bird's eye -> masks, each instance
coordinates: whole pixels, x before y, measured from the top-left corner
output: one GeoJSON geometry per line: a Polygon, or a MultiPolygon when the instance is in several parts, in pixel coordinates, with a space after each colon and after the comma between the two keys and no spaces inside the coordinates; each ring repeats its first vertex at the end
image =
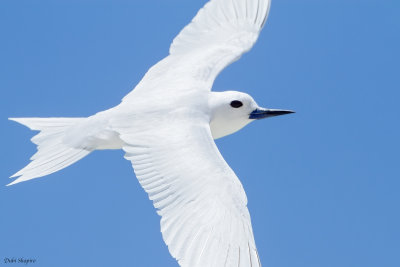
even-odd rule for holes
{"type": "Polygon", "coordinates": [[[244,105],[243,104],[241,101],[235,100],[231,102],[230,105],[234,108],[238,108],[244,105]]]}

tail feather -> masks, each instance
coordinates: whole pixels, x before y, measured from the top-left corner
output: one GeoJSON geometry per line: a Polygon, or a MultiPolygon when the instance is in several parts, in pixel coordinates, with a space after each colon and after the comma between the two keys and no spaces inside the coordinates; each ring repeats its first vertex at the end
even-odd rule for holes
{"type": "Polygon", "coordinates": [[[42,131],[44,129],[51,129],[56,130],[56,128],[63,128],[63,130],[66,126],[70,126],[76,124],[76,123],[85,118],[60,118],[56,117],[58,118],[10,118],[8,119],[19,123],[26,126],[32,130],[38,130],[42,131]]]}
{"type": "Polygon", "coordinates": [[[77,123],[84,118],[11,118],[9,119],[22,124],[33,130],[39,130],[40,132],[30,140],[37,145],[38,150],[31,158],[32,161],[25,167],[10,177],[10,178],[19,177],[7,186],[21,182],[51,174],[68,166],[79,160],[89,154],[91,150],[76,148],[69,146],[63,142],[66,130],[77,123]]]}

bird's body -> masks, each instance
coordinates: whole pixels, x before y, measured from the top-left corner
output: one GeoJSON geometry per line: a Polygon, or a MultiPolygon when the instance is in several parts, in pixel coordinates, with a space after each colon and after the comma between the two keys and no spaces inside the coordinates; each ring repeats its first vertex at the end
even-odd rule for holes
{"type": "MultiPolygon", "coordinates": [[[[185,99],[187,105],[182,105],[179,98],[175,99],[171,102],[155,103],[149,112],[148,106],[143,105],[140,103],[151,103],[152,99],[146,96],[134,98],[137,102],[129,103],[129,105],[122,104],[108,110],[100,112],[87,118],[83,118],[77,123],[64,132],[63,142],[75,148],[83,148],[88,150],[123,149],[124,142],[121,139],[114,123],[115,120],[122,119],[127,115],[132,123],[132,127],[136,127],[140,130],[144,125],[151,124],[155,118],[161,118],[165,121],[173,118],[174,120],[180,117],[189,115],[191,120],[197,117],[205,123],[209,124],[212,136],[215,139],[231,134],[239,130],[252,121],[248,119],[248,114],[257,107],[250,96],[243,93],[233,91],[223,92],[214,92],[204,91],[202,95],[192,101],[185,99]],[[242,102],[251,103],[248,107],[248,112],[240,110],[243,114],[242,118],[233,112],[229,111],[230,107],[226,104],[230,99],[243,99],[242,102]],[[174,106],[175,108],[171,110],[167,106],[174,106]],[[227,105],[228,107],[226,112],[223,110],[227,105]],[[231,120],[228,116],[232,116],[231,120]]],[[[157,131],[157,125],[153,123],[154,131],[157,131]]]]}
{"type": "Polygon", "coordinates": [[[150,69],[139,84],[115,107],[86,118],[26,118],[12,119],[40,132],[32,140],[38,147],[38,152],[31,158],[32,162],[13,176],[21,176],[10,184],[13,184],[43,176],[65,168],[95,150],[112,149],[122,149],[126,152],[125,158],[131,161],[138,179],[161,216],[161,232],[172,256],[176,258],[181,266],[261,266],[253,236],[246,195],[238,178],[220,154],[213,140],[236,132],[252,121],[263,118],[291,113],[291,111],[260,108],[249,95],[237,91],[211,92],[213,81],[221,70],[251,48],[265,22],[270,4],[269,0],[212,0],[201,9],[192,22],[182,30],[171,45],[170,54],[150,69]]]}

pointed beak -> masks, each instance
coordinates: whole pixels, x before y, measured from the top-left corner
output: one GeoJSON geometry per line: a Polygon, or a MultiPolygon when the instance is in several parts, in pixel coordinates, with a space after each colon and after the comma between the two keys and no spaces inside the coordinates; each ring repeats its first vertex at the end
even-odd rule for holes
{"type": "Polygon", "coordinates": [[[256,109],[250,113],[249,118],[250,119],[260,119],[277,116],[288,114],[295,113],[294,111],[288,110],[270,109],[258,108],[256,109]]]}

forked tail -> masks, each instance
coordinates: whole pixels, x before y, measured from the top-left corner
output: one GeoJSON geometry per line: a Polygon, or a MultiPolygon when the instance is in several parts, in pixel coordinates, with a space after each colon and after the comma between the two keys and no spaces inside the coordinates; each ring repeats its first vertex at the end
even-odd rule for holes
{"type": "Polygon", "coordinates": [[[32,130],[41,131],[30,140],[37,145],[37,151],[31,158],[31,162],[22,169],[9,178],[19,177],[7,186],[21,182],[40,177],[53,173],[66,167],[74,163],[89,154],[91,151],[86,149],[76,148],[69,146],[63,142],[66,130],[84,118],[10,118],[10,119],[26,126],[32,130]]]}

